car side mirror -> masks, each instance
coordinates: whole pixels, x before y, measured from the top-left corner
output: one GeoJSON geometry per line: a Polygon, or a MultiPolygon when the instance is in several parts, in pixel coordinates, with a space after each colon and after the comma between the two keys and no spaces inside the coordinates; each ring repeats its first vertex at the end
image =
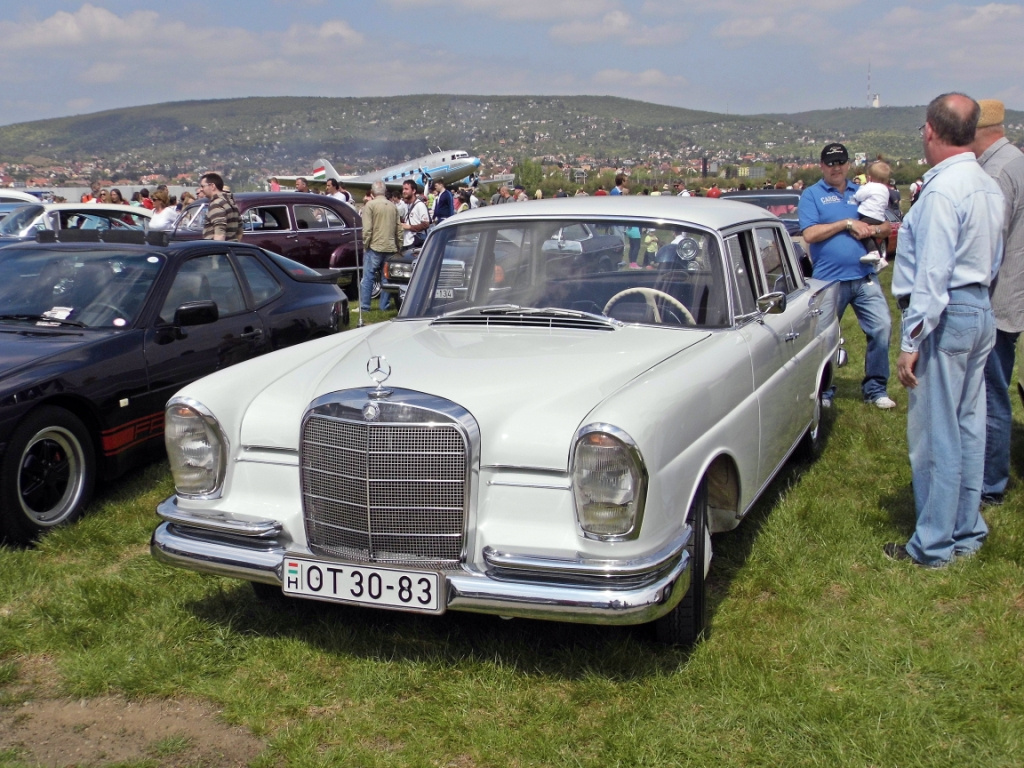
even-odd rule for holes
{"type": "Polygon", "coordinates": [[[196,326],[212,323],[219,319],[219,311],[216,303],[211,300],[199,300],[185,303],[176,308],[174,315],[174,325],[180,327],[196,326]]]}
{"type": "Polygon", "coordinates": [[[780,291],[775,291],[763,295],[758,298],[756,303],[759,312],[763,314],[780,314],[786,311],[787,303],[787,299],[786,294],[780,291]]]}

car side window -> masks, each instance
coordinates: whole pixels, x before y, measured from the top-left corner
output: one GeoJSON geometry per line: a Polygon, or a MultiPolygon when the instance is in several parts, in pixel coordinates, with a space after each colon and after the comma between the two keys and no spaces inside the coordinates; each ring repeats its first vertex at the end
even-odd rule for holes
{"type": "Polygon", "coordinates": [[[581,241],[588,238],[589,234],[582,224],[573,224],[563,228],[562,233],[562,237],[566,240],[581,241]]]}
{"type": "Polygon", "coordinates": [[[223,317],[242,311],[246,308],[241,286],[227,256],[220,253],[191,258],[183,264],[176,275],[160,312],[159,319],[162,323],[173,323],[175,310],[184,303],[196,301],[213,300],[218,306],[219,315],[223,317]]]}
{"type": "Polygon", "coordinates": [[[289,229],[287,206],[267,206],[251,208],[247,210],[243,217],[244,226],[247,231],[277,231],[289,229]]]}
{"type": "Polygon", "coordinates": [[[755,231],[757,250],[761,260],[767,282],[767,291],[777,291],[788,294],[794,291],[798,285],[786,254],[785,244],[781,241],[781,231],[775,228],[764,228],[758,227],[755,231]]]}
{"type": "Polygon", "coordinates": [[[725,239],[732,275],[733,289],[737,299],[736,303],[738,315],[750,314],[756,310],[757,284],[757,270],[753,266],[748,249],[744,247],[744,242],[739,235],[733,235],[725,239]]]}
{"type": "Polygon", "coordinates": [[[246,253],[235,253],[245,280],[248,284],[254,301],[257,306],[279,295],[283,290],[280,285],[256,256],[246,253]]]}
{"type": "Polygon", "coordinates": [[[345,227],[344,221],[333,211],[325,207],[309,205],[298,205],[294,207],[297,229],[325,229],[331,227],[345,227]]]}
{"type": "Polygon", "coordinates": [[[201,232],[205,223],[207,205],[203,204],[196,204],[185,209],[178,224],[178,229],[197,232],[201,232]]]}

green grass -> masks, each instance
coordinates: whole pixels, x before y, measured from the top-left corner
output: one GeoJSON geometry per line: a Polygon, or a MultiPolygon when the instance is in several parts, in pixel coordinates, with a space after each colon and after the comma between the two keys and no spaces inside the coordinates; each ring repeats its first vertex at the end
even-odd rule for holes
{"type": "MultiPolygon", "coordinates": [[[[100,497],[81,524],[49,535],[33,550],[0,549],[0,706],[13,707],[30,694],[17,686],[19,668],[40,657],[52,660],[65,696],[194,697],[217,705],[228,723],[244,725],[267,741],[254,766],[708,766],[1020,766],[1024,761],[1024,527],[1020,486],[1024,439],[1019,420],[1015,427],[1015,480],[1004,506],[986,513],[992,532],[980,555],[939,572],[885,560],[882,543],[905,540],[914,525],[905,435],[906,395],[893,380],[894,411],[882,412],[859,402],[865,342],[850,311],[843,322],[851,363],[839,373],[839,395],[827,416],[826,447],[817,464],[788,466],[738,530],[715,538],[710,637],[692,653],[655,646],[637,629],[578,626],[451,613],[439,618],[310,604],[274,608],[259,602],[245,584],[160,566],[147,554],[156,503],[173,489],[162,463],[134,474],[100,497]]],[[[187,745],[167,741],[155,753],[172,754],[187,745]]]]}

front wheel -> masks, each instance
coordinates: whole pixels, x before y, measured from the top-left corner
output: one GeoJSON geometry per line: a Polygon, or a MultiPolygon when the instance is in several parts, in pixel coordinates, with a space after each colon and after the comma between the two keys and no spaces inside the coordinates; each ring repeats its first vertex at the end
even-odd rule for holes
{"type": "Polygon", "coordinates": [[[658,641],[666,644],[691,647],[701,640],[706,630],[706,567],[710,552],[709,531],[707,518],[708,512],[708,497],[706,477],[701,483],[689,510],[689,523],[693,530],[689,552],[691,558],[690,583],[688,591],[674,609],[655,621],[655,633],[658,641]]]}
{"type": "Polygon", "coordinates": [[[50,528],[72,522],[80,517],[92,495],[95,479],[95,460],[93,444],[84,425],[75,415],[61,408],[46,405],[28,415],[13,432],[0,471],[2,486],[0,493],[0,534],[13,542],[28,543],[50,528]]]}

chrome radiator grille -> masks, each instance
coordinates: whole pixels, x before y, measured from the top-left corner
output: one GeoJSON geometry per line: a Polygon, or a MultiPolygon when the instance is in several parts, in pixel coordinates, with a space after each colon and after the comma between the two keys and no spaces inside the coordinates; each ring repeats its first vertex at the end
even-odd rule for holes
{"type": "Polygon", "coordinates": [[[463,552],[467,500],[467,448],[462,431],[453,423],[369,423],[313,413],[304,422],[301,439],[301,473],[303,508],[308,543],[314,553],[365,562],[407,564],[419,567],[456,568],[463,552]]]}

